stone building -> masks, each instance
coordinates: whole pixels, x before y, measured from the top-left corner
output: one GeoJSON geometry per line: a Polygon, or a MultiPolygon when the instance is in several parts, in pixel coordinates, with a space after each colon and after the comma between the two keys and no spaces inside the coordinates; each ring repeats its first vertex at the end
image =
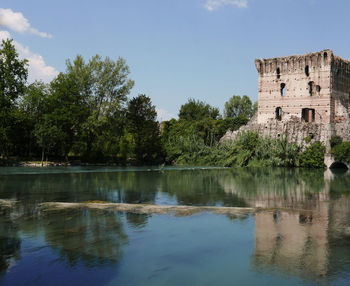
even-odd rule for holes
{"type": "Polygon", "coordinates": [[[270,119],[284,120],[286,121],[295,117],[304,122],[327,123],[332,123],[341,122],[348,119],[350,88],[350,62],[335,56],[331,50],[325,50],[323,51],[304,55],[260,60],[256,60],[255,63],[258,73],[259,80],[258,103],[259,107],[258,116],[258,123],[265,123],[270,119]]]}
{"type": "Polygon", "coordinates": [[[261,136],[277,137],[283,134],[287,134],[290,141],[300,144],[305,144],[305,137],[311,138],[311,143],[316,140],[321,141],[329,148],[329,140],[332,135],[339,135],[345,140],[350,140],[349,118],[350,114],[350,62],[334,55],[331,50],[324,50],[319,52],[285,57],[254,60],[258,73],[258,112],[247,125],[242,127],[239,131],[227,132],[221,140],[234,139],[239,132],[246,130],[257,130],[261,136]]]}

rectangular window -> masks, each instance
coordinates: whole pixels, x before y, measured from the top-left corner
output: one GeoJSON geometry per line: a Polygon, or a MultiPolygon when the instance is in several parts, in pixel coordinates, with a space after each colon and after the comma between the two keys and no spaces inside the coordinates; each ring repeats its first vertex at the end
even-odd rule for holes
{"type": "Polygon", "coordinates": [[[315,109],[305,108],[303,108],[302,111],[302,120],[306,122],[314,122],[315,120],[315,109]]]}

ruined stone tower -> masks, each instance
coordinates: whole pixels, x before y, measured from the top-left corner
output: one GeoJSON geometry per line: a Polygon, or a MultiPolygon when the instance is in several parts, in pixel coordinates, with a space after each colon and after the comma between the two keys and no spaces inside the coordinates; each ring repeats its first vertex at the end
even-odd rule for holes
{"type": "Polygon", "coordinates": [[[274,119],[281,121],[287,121],[295,117],[306,123],[311,122],[328,124],[332,123],[341,122],[348,119],[350,88],[350,62],[335,56],[331,50],[325,50],[323,51],[304,55],[260,60],[256,60],[255,63],[258,73],[259,82],[258,99],[258,123],[262,124],[274,119]]]}
{"type": "Polygon", "coordinates": [[[258,111],[247,125],[243,126],[237,131],[228,131],[220,141],[234,140],[240,132],[250,130],[256,130],[260,136],[266,136],[276,138],[283,134],[287,135],[289,141],[304,146],[316,141],[322,141],[329,150],[329,141],[332,135],[340,135],[345,141],[350,141],[350,62],[334,55],[331,50],[324,50],[319,52],[302,55],[267,59],[256,59],[255,63],[258,73],[258,111]]]}

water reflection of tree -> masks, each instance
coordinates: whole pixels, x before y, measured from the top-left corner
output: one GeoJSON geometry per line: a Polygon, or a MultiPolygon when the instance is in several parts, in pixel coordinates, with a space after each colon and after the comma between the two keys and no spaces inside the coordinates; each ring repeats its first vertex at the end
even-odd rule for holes
{"type": "Polygon", "coordinates": [[[17,261],[20,257],[21,240],[19,237],[17,224],[12,220],[10,216],[11,212],[10,208],[0,206],[0,275],[4,274],[11,264],[11,261],[17,261]]]}
{"type": "Polygon", "coordinates": [[[146,226],[148,219],[150,216],[151,215],[144,214],[140,214],[128,212],[127,211],[126,216],[127,222],[132,226],[137,228],[141,228],[145,226],[146,226]]]}
{"type": "Polygon", "coordinates": [[[128,203],[154,203],[156,195],[158,191],[159,185],[159,181],[162,173],[156,172],[142,172],[123,172],[116,174],[116,178],[119,192],[118,193],[118,201],[128,203]]]}
{"type": "Polygon", "coordinates": [[[256,206],[264,206],[268,207],[279,206],[296,206],[301,203],[307,206],[312,207],[316,205],[320,194],[325,191],[325,185],[323,171],[319,170],[292,169],[282,168],[235,168],[224,174],[220,177],[219,181],[226,193],[232,193],[256,206]]]}
{"type": "Polygon", "coordinates": [[[230,172],[229,170],[223,169],[217,170],[181,170],[164,172],[161,182],[161,190],[171,195],[176,196],[178,203],[182,205],[216,205],[220,204],[226,206],[239,206],[243,207],[247,205],[243,199],[232,193],[226,193],[224,189],[219,182],[221,177],[230,172]]]}
{"type": "Polygon", "coordinates": [[[58,251],[62,259],[67,260],[72,266],[80,262],[89,267],[93,267],[105,264],[111,264],[119,261],[122,256],[122,248],[128,241],[127,236],[124,231],[122,222],[119,215],[113,212],[93,210],[76,210],[65,210],[54,212],[50,212],[41,218],[41,223],[44,227],[46,242],[52,247],[58,251]]]}
{"type": "Polygon", "coordinates": [[[4,176],[0,183],[0,198],[13,199],[29,202],[36,203],[47,201],[65,201],[70,202],[95,200],[117,202],[153,202],[157,191],[157,183],[159,179],[159,173],[149,172],[108,172],[104,173],[74,173],[52,174],[28,175],[14,175],[4,176]]]}
{"type": "Polygon", "coordinates": [[[349,172],[347,173],[335,173],[335,175],[333,179],[331,180],[330,184],[330,188],[331,198],[339,198],[341,195],[350,196],[350,188],[349,190],[350,182],[350,177],[349,172]]]}

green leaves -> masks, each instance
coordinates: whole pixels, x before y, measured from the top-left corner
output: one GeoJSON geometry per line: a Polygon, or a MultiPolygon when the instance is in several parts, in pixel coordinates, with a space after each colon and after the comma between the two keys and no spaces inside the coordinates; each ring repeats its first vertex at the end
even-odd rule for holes
{"type": "Polygon", "coordinates": [[[16,103],[15,100],[20,96],[24,94],[26,86],[26,82],[28,74],[27,65],[27,60],[20,60],[13,44],[13,40],[2,40],[0,48],[0,108],[9,108],[16,103]]]}
{"type": "Polygon", "coordinates": [[[324,157],[326,149],[324,145],[321,142],[317,141],[306,148],[306,150],[301,154],[300,159],[300,165],[301,167],[310,168],[324,168],[325,166],[324,161],[324,157]]]}
{"type": "Polygon", "coordinates": [[[26,87],[26,82],[28,74],[27,67],[27,60],[20,60],[13,44],[13,40],[3,40],[0,46],[0,157],[3,156],[9,155],[13,147],[13,143],[16,138],[14,138],[13,126],[15,125],[16,118],[16,109],[18,104],[17,99],[24,94],[26,87]]]}
{"type": "Polygon", "coordinates": [[[156,119],[157,114],[155,110],[155,106],[152,105],[150,98],[144,95],[140,95],[130,100],[128,107],[126,116],[127,120],[127,128],[134,140],[134,152],[136,156],[136,160],[140,163],[142,162],[148,164],[159,163],[161,158],[162,150],[158,123],[156,119]]]}
{"type": "Polygon", "coordinates": [[[350,163],[350,142],[343,142],[338,144],[332,148],[331,153],[334,157],[336,161],[350,163]]]}
{"type": "Polygon", "coordinates": [[[193,99],[189,99],[187,103],[181,106],[179,113],[179,119],[190,120],[201,120],[205,118],[218,119],[220,115],[219,110],[220,109],[211,106],[202,101],[197,100],[193,99]]]}
{"type": "Polygon", "coordinates": [[[225,104],[224,114],[225,118],[232,118],[242,116],[248,118],[248,119],[252,117],[254,113],[256,108],[255,103],[254,106],[253,106],[251,101],[249,97],[245,95],[243,96],[233,95],[225,104]]]}

